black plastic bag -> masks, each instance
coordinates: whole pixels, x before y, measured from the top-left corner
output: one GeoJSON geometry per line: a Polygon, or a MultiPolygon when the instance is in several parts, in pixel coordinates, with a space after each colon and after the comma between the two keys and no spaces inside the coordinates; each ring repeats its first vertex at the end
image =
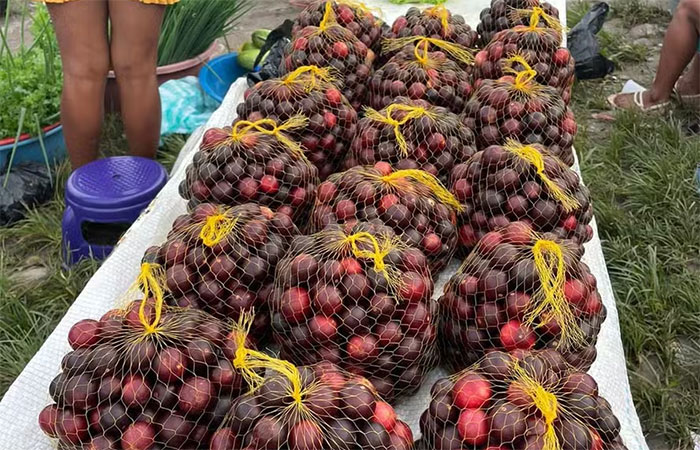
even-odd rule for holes
{"type": "Polygon", "coordinates": [[[52,181],[45,164],[30,162],[15,164],[7,174],[0,175],[0,226],[5,226],[21,220],[25,215],[27,208],[46,202],[51,198],[53,191],[52,181]]]}
{"type": "Polygon", "coordinates": [[[575,61],[575,71],[577,79],[588,79],[601,78],[614,71],[614,63],[600,53],[600,47],[597,40],[596,35],[602,27],[610,8],[608,4],[604,2],[594,4],[591,8],[577,24],[572,28],[568,34],[568,48],[575,61]]]}
{"type": "Polygon", "coordinates": [[[247,82],[250,87],[260,81],[279,77],[284,59],[284,51],[285,47],[291,40],[291,33],[293,22],[287,19],[279,26],[270,32],[259,54],[259,59],[269,51],[269,53],[258,72],[252,72],[247,75],[247,82]]]}

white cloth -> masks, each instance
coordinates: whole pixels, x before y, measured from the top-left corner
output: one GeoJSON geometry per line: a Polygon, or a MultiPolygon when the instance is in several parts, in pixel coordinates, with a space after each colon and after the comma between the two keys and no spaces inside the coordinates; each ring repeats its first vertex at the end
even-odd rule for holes
{"type": "MultiPolygon", "coordinates": [[[[46,450],[55,448],[55,444],[40,431],[37,420],[40,410],[51,402],[48,392],[49,383],[59,371],[61,358],[70,350],[67,340],[68,331],[73,324],[84,318],[97,318],[110,309],[136,278],[141,258],[146,248],[162,242],[176,217],[185,211],[185,201],[178,195],[178,186],[185,176],[185,170],[198,146],[204,130],[200,129],[189,138],[177,160],[169,181],[142,216],[129,229],[111,255],[91,279],[51,335],[8,390],[0,404],[0,450],[46,450]]],[[[590,372],[599,384],[600,394],[608,400],[621,423],[621,436],[629,450],[648,450],[632,400],[621,341],[617,310],[598,235],[597,228],[593,240],[587,244],[584,259],[598,280],[598,288],[608,311],[607,319],[602,326],[597,345],[598,357],[590,372]]],[[[433,381],[445,374],[436,368],[417,394],[400,402],[396,409],[402,419],[408,422],[416,438],[420,435],[418,421],[429,400],[429,391],[433,381]]],[[[242,78],[233,84],[219,109],[212,116],[205,128],[229,125],[235,117],[236,105],[241,102],[246,85],[242,78]]],[[[479,11],[488,4],[488,0],[452,0],[445,5],[456,13],[462,13],[473,27],[477,23],[479,11]]],[[[407,5],[393,5],[384,0],[373,0],[366,3],[383,8],[385,21],[390,22],[399,14],[406,10],[407,5]]],[[[441,275],[436,284],[435,299],[442,291],[442,287],[459,265],[454,260],[441,275]]],[[[564,13],[565,7],[562,0],[553,2],[564,13]]]]}

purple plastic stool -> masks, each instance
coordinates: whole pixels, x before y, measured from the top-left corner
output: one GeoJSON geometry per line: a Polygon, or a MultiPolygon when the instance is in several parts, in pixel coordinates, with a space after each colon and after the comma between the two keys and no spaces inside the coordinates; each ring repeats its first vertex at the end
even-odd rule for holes
{"type": "Polygon", "coordinates": [[[108,256],[116,242],[105,242],[104,238],[91,239],[85,232],[91,230],[109,229],[121,232],[134,222],[167,182],[167,172],[158,162],[146,158],[127,156],[121,156],[101,159],[90,163],[75,170],[68,179],[65,192],[65,209],[62,222],[63,250],[64,261],[69,264],[73,264],[84,258],[104,259],[108,256]]]}

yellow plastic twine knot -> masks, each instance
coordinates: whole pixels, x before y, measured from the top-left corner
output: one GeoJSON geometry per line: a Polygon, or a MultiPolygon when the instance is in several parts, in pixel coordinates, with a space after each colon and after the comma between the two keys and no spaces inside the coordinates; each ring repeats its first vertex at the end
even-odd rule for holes
{"type": "Polygon", "coordinates": [[[265,377],[258,372],[264,373],[268,369],[276,372],[291,382],[286,394],[292,398],[296,406],[300,408],[307,408],[303,403],[304,393],[302,387],[301,376],[296,366],[285,360],[277,359],[258,351],[246,347],[246,340],[255,315],[249,312],[244,312],[239,318],[238,323],[234,325],[232,336],[235,340],[237,345],[236,355],[232,363],[235,369],[240,370],[244,380],[250,385],[250,392],[254,392],[264,383],[265,377]]]}
{"type": "Polygon", "coordinates": [[[136,282],[140,288],[144,295],[140,304],[138,313],[139,319],[145,330],[145,335],[149,335],[158,332],[162,312],[163,302],[163,291],[161,286],[164,283],[165,277],[163,269],[160,265],[151,263],[142,263],[140,272],[136,282]],[[154,298],[154,319],[150,323],[145,310],[149,298],[154,298]]]}
{"type": "Polygon", "coordinates": [[[470,50],[458,44],[438,39],[422,36],[411,36],[403,38],[387,39],[383,40],[383,50],[389,52],[397,51],[410,44],[415,42],[414,53],[415,60],[425,67],[431,66],[433,62],[429,59],[429,45],[433,45],[449,54],[454,59],[465,64],[470,65],[474,62],[474,58],[470,50]]]}
{"type": "Polygon", "coordinates": [[[566,212],[570,212],[580,207],[579,202],[572,196],[566,192],[557,184],[546,175],[543,156],[541,152],[533,146],[529,145],[523,145],[511,139],[509,139],[503,147],[506,150],[530,164],[536,169],[536,173],[547,189],[550,196],[559,202],[566,212]]]}
{"type": "Polygon", "coordinates": [[[225,213],[219,213],[207,217],[205,222],[200,232],[199,237],[207,247],[212,247],[222,241],[225,237],[229,235],[235,227],[239,217],[231,217],[225,213]]]}
{"type": "Polygon", "coordinates": [[[320,32],[325,32],[329,26],[337,24],[335,14],[333,10],[332,3],[331,1],[327,1],[326,3],[323,17],[318,27],[320,32]]]}
{"type": "Polygon", "coordinates": [[[393,127],[395,138],[403,157],[408,156],[408,145],[404,136],[401,130],[401,126],[412,120],[425,116],[435,120],[437,119],[437,114],[423,107],[400,104],[391,104],[385,110],[386,114],[382,115],[380,112],[370,108],[366,108],[365,116],[376,122],[385,123],[393,127]],[[394,119],[393,115],[394,111],[399,111],[407,113],[399,120],[394,119]]]}
{"type": "Polygon", "coordinates": [[[265,135],[274,136],[279,142],[290,150],[294,156],[305,161],[306,157],[300,145],[288,137],[286,132],[296,130],[306,125],[308,119],[300,115],[296,115],[279,125],[274,120],[267,118],[253,122],[246,120],[242,120],[235,123],[231,132],[231,140],[238,143],[243,137],[252,133],[259,133],[265,135]]]}
{"type": "Polygon", "coordinates": [[[577,322],[576,318],[564,294],[564,287],[566,280],[566,271],[562,246],[552,240],[537,239],[531,250],[533,255],[534,263],[541,287],[533,294],[533,306],[525,315],[525,323],[532,326],[535,321],[543,322],[541,318],[556,320],[561,329],[561,338],[558,344],[558,348],[576,347],[585,343],[585,337],[577,322]]]}
{"type": "Polygon", "coordinates": [[[359,232],[348,236],[347,235],[346,242],[350,244],[353,253],[357,258],[368,259],[372,259],[374,263],[374,267],[377,272],[386,273],[386,267],[384,259],[393,248],[393,246],[387,244],[388,240],[384,241],[381,247],[376,238],[371,234],[367,232],[359,232]],[[370,243],[374,250],[362,250],[357,246],[358,241],[362,241],[370,243]]]}
{"type": "Polygon", "coordinates": [[[379,177],[380,181],[395,188],[399,188],[403,180],[410,179],[428,188],[433,195],[442,203],[453,208],[458,212],[462,212],[465,208],[457,199],[436,177],[429,173],[418,169],[407,169],[393,172],[391,174],[379,177]]]}
{"type": "Polygon", "coordinates": [[[538,26],[541,19],[546,23],[547,27],[559,33],[565,32],[565,28],[558,19],[547,14],[541,6],[535,6],[530,9],[515,9],[512,13],[513,18],[518,20],[529,16],[528,26],[525,30],[541,32],[547,31],[543,28],[538,26]]]}
{"type": "Polygon", "coordinates": [[[512,87],[516,90],[531,95],[541,88],[541,86],[533,81],[537,75],[537,72],[533,69],[531,67],[522,55],[514,55],[506,59],[506,64],[504,68],[504,72],[515,75],[515,80],[512,87]],[[516,64],[522,65],[523,70],[519,71],[512,68],[516,64]]]}
{"type": "Polygon", "coordinates": [[[445,36],[448,30],[449,24],[449,11],[441,4],[426,9],[426,13],[431,16],[436,17],[440,19],[443,32],[443,36],[445,36]]]}
{"type": "Polygon", "coordinates": [[[331,74],[331,68],[320,68],[314,65],[308,65],[306,66],[302,66],[287,75],[282,81],[282,85],[289,85],[297,83],[302,84],[307,91],[309,91],[315,88],[319,82],[324,82],[329,83],[333,82],[335,78],[331,74]],[[302,79],[298,78],[304,74],[308,74],[308,76],[302,79]]]}
{"type": "Polygon", "coordinates": [[[532,377],[516,362],[512,366],[513,383],[521,389],[532,399],[534,405],[540,412],[545,422],[547,429],[544,436],[544,441],[543,450],[560,450],[559,442],[553,424],[558,415],[559,409],[558,399],[553,393],[548,391],[541,383],[532,377]]]}

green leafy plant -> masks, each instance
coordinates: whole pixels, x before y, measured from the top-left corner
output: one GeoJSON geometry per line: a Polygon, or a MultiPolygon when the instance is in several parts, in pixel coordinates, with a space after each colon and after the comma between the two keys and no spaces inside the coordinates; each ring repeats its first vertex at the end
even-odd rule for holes
{"type": "Polygon", "coordinates": [[[0,32],[0,96],[2,103],[0,110],[0,139],[8,137],[16,138],[25,132],[36,136],[41,128],[59,121],[60,101],[62,80],[61,63],[55,36],[46,7],[40,6],[32,18],[31,31],[35,38],[31,44],[24,44],[26,7],[22,11],[22,16],[20,32],[21,44],[19,49],[11,53],[7,38],[9,19],[9,11],[5,17],[3,26],[0,32]]]}
{"type": "Polygon", "coordinates": [[[250,0],[183,0],[167,8],[163,22],[158,47],[158,65],[161,66],[174,63],[192,58],[202,53],[218,38],[223,37],[232,30],[242,16],[253,7],[254,2],[250,0]]]}

